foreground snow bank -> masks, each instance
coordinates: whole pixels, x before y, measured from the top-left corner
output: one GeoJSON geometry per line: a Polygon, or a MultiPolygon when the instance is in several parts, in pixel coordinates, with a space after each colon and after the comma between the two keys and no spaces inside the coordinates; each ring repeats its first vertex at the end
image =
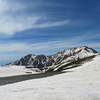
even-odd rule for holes
{"type": "Polygon", "coordinates": [[[0,100],[100,100],[100,55],[93,59],[95,60],[86,63],[79,67],[72,69],[66,70],[65,73],[60,73],[55,75],[51,74],[53,75],[47,77],[37,78],[20,82],[19,83],[15,83],[7,85],[0,86],[0,100]]]}

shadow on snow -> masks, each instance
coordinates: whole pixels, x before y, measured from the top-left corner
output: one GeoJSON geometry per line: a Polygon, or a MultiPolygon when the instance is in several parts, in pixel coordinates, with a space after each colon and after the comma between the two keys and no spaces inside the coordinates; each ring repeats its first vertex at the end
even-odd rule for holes
{"type": "Polygon", "coordinates": [[[32,79],[36,79],[48,77],[55,75],[62,74],[68,72],[72,72],[70,71],[62,72],[58,71],[60,72],[49,72],[45,73],[33,74],[24,75],[14,76],[4,77],[0,78],[0,86],[13,83],[19,82],[32,79]]]}

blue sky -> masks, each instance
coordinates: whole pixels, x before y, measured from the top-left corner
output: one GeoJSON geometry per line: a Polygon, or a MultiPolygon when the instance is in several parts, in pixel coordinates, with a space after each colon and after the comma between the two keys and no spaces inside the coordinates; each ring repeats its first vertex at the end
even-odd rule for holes
{"type": "Polygon", "coordinates": [[[86,45],[97,50],[98,51],[100,51],[100,0],[50,0],[0,0],[0,64],[5,64],[16,60],[28,54],[41,54],[50,55],[55,53],[61,50],[73,47],[76,47],[86,45]]]}

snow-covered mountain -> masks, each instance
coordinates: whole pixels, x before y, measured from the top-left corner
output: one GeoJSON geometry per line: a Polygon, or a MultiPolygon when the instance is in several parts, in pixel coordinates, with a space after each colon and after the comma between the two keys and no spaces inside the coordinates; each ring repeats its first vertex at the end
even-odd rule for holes
{"type": "Polygon", "coordinates": [[[79,59],[85,58],[96,54],[98,53],[97,51],[93,49],[86,46],[81,46],[83,47],[79,47],[67,49],[59,52],[53,55],[48,56],[42,55],[29,54],[24,57],[23,57],[20,59],[16,61],[9,64],[10,65],[17,65],[36,68],[42,69],[45,68],[49,68],[51,66],[56,66],[60,64],[64,64],[65,62],[65,64],[73,61],[77,61],[79,59]]]}
{"type": "Polygon", "coordinates": [[[29,69],[23,69],[23,67],[21,66],[0,67],[0,100],[100,100],[100,54],[90,61],[83,64],[82,66],[71,69],[65,70],[61,72],[42,73],[36,74],[30,74],[30,75],[27,73],[25,76],[25,72],[28,72],[26,71],[30,72],[29,69]]]}

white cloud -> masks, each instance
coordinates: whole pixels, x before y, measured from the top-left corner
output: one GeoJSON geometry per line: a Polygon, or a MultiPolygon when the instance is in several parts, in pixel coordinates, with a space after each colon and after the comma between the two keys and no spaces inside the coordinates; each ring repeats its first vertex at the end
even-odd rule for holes
{"type": "Polygon", "coordinates": [[[47,22],[42,24],[36,25],[34,25],[34,28],[42,28],[55,26],[59,26],[67,24],[69,21],[67,20],[63,21],[53,22],[47,22]]]}
{"type": "Polygon", "coordinates": [[[6,54],[2,54],[1,56],[0,54],[0,63],[1,65],[1,61],[9,61],[9,62],[6,63],[10,63],[10,61],[15,61],[16,60],[19,58],[20,59],[22,57],[26,55],[24,54],[17,54],[13,55],[12,53],[12,55],[8,54],[4,55],[6,54]]]}
{"type": "Polygon", "coordinates": [[[87,45],[94,48],[97,47],[95,48],[100,48],[100,43],[90,43],[88,44],[87,45]]]}
{"type": "Polygon", "coordinates": [[[66,49],[69,48],[78,47],[86,45],[86,46],[96,49],[98,52],[98,48],[100,48],[100,43],[96,43],[90,42],[92,43],[86,42],[88,43],[80,41],[80,38],[78,41],[78,38],[76,38],[69,40],[65,40],[55,41],[43,43],[31,44],[30,46],[31,50],[32,48],[34,52],[38,51],[36,52],[47,51],[51,51],[56,50],[56,52],[60,50],[66,49]]]}
{"type": "Polygon", "coordinates": [[[9,16],[1,16],[0,25],[0,32],[1,34],[12,35],[16,33],[17,32],[23,31],[28,29],[35,28],[43,28],[47,27],[58,26],[63,25],[68,23],[70,21],[66,21],[52,22],[48,23],[48,22],[41,24],[37,24],[37,20],[38,21],[42,19],[42,17],[40,17],[32,15],[33,16],[22,15],[14,17],[12,17],[8,15],[9,16]]]}
{"type": "Polygon", "coordinates": [[[100,43],[86,43],[88,44],[84,43],[78,43],[78,41],[74,42],[61,40],[62,41],[56,41],[41,43],[32,44],[18,43],[4,43],[0,44],[0,48],[1,46],[0,51],[1,52],[5,52],[16,51],[20,51],[24,53],[24,51],[27,51],[29,53],[31,50],[33,53],[38,52],[36,53],[41,53],[45,51],[50,51],[48,52],[55,50],[57,51],[58,49],[58,51],[61,50],[65,49],[70,48],[81,46],[86,45],[90,47],[96,48],[100,47],[100,43]]]}
{"type": "Polygon", "coordinates": [[[28,45],[23,43],[0,43],[0,48],[1,46],[0,51],[1,52],[3,52],[8,51],[6,52],[13,51],[23,51],[28,50],[28,45]]]}
{"type": "MultiPolygon", "coordinates": [[[[100,48],[100,43],[94,43],[90,41],[85,42],[84,40],[86,40],[86,36],[84,35],[80,35],[82,36],[78,36],[65,40],[67,39],[61,40],[60,40],[56,41],[58,40],[50,42],[38,43],[33,43],[35,44],[29,43],[30,44],[26,43],[22,43],[18,42],[18,43],[9,42],[9,41],[5,43],[1,43],[3,42],[1,40],[0,47],[0,52],[8,51],[6,52],[13,51],[25,51],[29,53],[31,50],[33,53],[36,52],[41,53],[45,51],[48,51],[59,50],[68,48],[81,46],[86,45],[90,47],[96,48],[100,48]]],[[[92,37],[93,39],[93,36],[92,37]]]]}
{"type": "MultiPolygon", "coordinates": [[[[72,42],[68,42],[61,40],[63,41],[56,41],[43,43],[39,43],[30,45],[32,49],[33,48],[36,50],[51,50],[55,49],[64,48],[75,47],[76,45],[76,44],[72,42]]],[[[77,45],[79,45],[78,43],[77,45]]]]}
{"type": "Polygon", "coordinates": [[[80,45],[80,44],[75,43],[71,42],[59,41],[52,41],[54,42],[50,42],[42,43],[32,44],[18,43],[0,43],[0,48],[1,46],[0,51],[0,52],[4,52],[8,51],[6,52],[13,51],[27,51],[28,52],[33,51],[33,54],[35,52],[39,52],[47,50],[51,50],[51,51],[55,49],[65,48],[74,47],[80,45]]]}
{"type": "Polygon", "coordinates": [[[64,20],[66,21],[50,22],[46,22],[43,16],[42,15],[38,15],[32,14],[33,15],[27,14],[26,15],[25,11],[28,7],[28,6],[18,2],[10,0],[10,2],[7,1],[9,0],[0,0],[0,34],[4,34],[10,36],[11,36],[16,33],[22,31],[33,28],[43,28],[55,26],[64,25],[68,23],[70,21],[64,20]],[[37,23],[41,20],[44,20],[44,22],[39,24],[37,23]],[[21,11],[22,11],[20,15],[19,12],[21,11]]]}
{"type": "Polygon", "coordinates": [[[31,16],[22,15],[20,16],[13,17],[9,16],[5,16],[3,17],[2,15],[0,22],[0,33],[8,35],[12,35],[16,33],[17,32],[32,28],[32,27],[36,22],[37,21],[41,18],[38,17],[33,15],[31,16]]]}
{"type": "Polygon", "coordinates": [[[6,5],[4,1],[3,3],[3,0],[0,0],[0,13],[2,13],[5,9],[6,5]]]}
{"type": "Polygon", "coordinates": [[[7,0],[0,0],[0,14],[4,14],[8,13],[15,12],[22,10],[25,10],[23,9],[27,8],[27,4],[26,6],[19,2],[10,0],[9,1],[7,0]]]}

